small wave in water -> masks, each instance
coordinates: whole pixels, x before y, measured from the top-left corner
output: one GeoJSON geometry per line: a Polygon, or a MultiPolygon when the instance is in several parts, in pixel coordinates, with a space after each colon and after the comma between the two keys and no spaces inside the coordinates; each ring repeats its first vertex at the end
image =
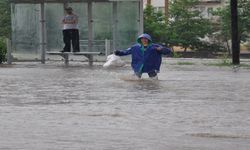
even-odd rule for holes
{"type": "Polygon", "coordinates": [[[209,138],[226,138],[233,139],[237,138],[246,139],[250,139],[250,136],[244,135],[235,135],[223,134],[209,133],[191,133],[193,134],[188,134],[188,135],[196,137],[209,138]]]}

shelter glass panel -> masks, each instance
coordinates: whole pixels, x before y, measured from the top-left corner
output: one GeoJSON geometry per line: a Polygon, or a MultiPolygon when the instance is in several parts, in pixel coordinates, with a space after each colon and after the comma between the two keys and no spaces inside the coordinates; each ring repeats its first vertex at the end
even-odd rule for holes
{"type": "Polygon", "coordinates": [[[112,37],[112,3],[103,2],[99,2],[97,3],[93,3],[93,42],[93,51],[99,51],[104,53],[105,51],[105,39],[109,39],[109,41],[112,37]]]}
{"type": "Polygon", "coordinates": [[[116,38],[117,43],[116,47],[122,49],[127,48],[136,42],[136,39],[138,35],[139,31],[139,3],[137,2],[132,1],[130,2],[118,2],[118,6],[117,17],[118,21],[117,26],[117,40],[116,38]]]}
{"type": "Polygon", "coordinates": [[[45,13],[46,27],[47,33],[46,31],[47,37],[47,47],[48,51],[61,50],[62,50],[63,46],[62,29],[62,22],[61,24],[64,14],[64,8],[63,4],[49,3],[48,5],[48,2],[45,6],[45,13]]]}
{"type": "Polygon", "coordinates": [[[31,59],[38,58],[40,53],[40,37],[39,33],[40,27],[39,23],[40,19],[39,15],[40,9],[40,5],[36,4],[15,4],[17,5],[12,5],[12,10],[11,8],[12,14],[12,49],[14,57],[17,57],[25,59],[27,57],[31,59]]]}
{"type": "Polygon", "coordinates": [[[62,1],[43,1],[45,4],[27,0],[13,0],[12,7],[12,48],[14,57],[22,59],[21,55],[26,57],[23,59],[38,59],[42,58],[42,51],[60,51],[64,47],[62,32],[62,21],[64,14],[64,8],[65,4],[73,8],[73,12],[78,16],[79,20],[80,46],[80,51],[92,51],[105,52],[105,40],[110,41],[111,52],[116,49],[124,49],[135,43],[139,32],[140,19],[139,12],[140,14],[139,6],[140,2],[136,0],[115,0],[77,1],[73,1],[67,4],[62,1]],[[44,23],[41,21],[42,11],[44,5],[44,10],[45,28],[43,28],[44,23]],[[45,44],[40,42],[44,40],[45,44]]]}

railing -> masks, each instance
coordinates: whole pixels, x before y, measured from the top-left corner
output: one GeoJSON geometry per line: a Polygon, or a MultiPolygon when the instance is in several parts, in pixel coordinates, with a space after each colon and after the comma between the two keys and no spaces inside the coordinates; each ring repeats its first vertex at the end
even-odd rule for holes
{"type": "MultiPolygon", "coordinates": [[[[82,53],[86,52],[90,53],[93,52],[99,52],[101,54],[105,54],[106,56],[110,55],[113,51],[111,51],[112,40],[104,39],[106,40],[96,40],[92,41],[91,45],[92,47],[91,52],[89,51],[89,47],[88,40],[80,40],[80,45],[81,51],[82,53]]],[[[11,40],[10,39],[6,39],[7,51],[7,63],[10,64],[12,63],[13,59],[12,51],[12,47],[11,40]]],[[[41,58],[41,61],[45,61],[45,59],[43,58],[41,58]]],[[[59,51],[57,48],[56,51],[59,51]]],[[[52,50],[47,51],[49,52],[52,50]]]]}
{"type": "MultiPolygon", "coordinates": [[[[93,51],[97,51],[103,53],[107,56],[108,55],[111,53],[111,48],[112,40],[104,39],[106,40],[93,40],[91,44],[92,48],[93,51]]],[[[89,51],[88,49],[89,44],[88,42],[90,41],[86,40],[80,40],[80,47],[81,51],[85,51],[85,50],[89,51]]]]}

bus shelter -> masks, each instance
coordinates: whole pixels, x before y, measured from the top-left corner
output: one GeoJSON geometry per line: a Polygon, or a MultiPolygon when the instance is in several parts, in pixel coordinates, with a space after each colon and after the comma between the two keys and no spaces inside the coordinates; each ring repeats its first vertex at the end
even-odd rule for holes
{"type": "Polygon", "coordinates": [[[12,55],[18,59],[36,59],[41,60],[42,63],[45,63],[47,51],[61,51],[64,45],[62,35],[62,24],[61,22],[64,15],[64,8],[68,6],[73,7],[74,13],[78,15],[79,19],[80,45],[80,52],[91,52],[112,53],[113,50],[126,48],[135,42],[137,36],[143,32],[143,0],[11,0],[12,33],[11,46],[12,55]]]}

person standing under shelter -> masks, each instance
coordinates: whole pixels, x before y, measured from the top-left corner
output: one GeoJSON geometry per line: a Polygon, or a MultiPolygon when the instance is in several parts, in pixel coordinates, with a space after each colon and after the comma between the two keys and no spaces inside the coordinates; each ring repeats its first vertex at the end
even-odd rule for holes
{"type": "Polygon", "coordinates": [[[79,40],[78,20],[78,16],[73,13],[73,9],[70,7],[66,7],[65,10],[66,14],[63,19],[62,21],[63,25],[63,40],[65,45],[62,51],[60,52],[70,52],[71,50],[71,43],[72,41],[73,52],[78,52],[80,51],[79,40]]]}

